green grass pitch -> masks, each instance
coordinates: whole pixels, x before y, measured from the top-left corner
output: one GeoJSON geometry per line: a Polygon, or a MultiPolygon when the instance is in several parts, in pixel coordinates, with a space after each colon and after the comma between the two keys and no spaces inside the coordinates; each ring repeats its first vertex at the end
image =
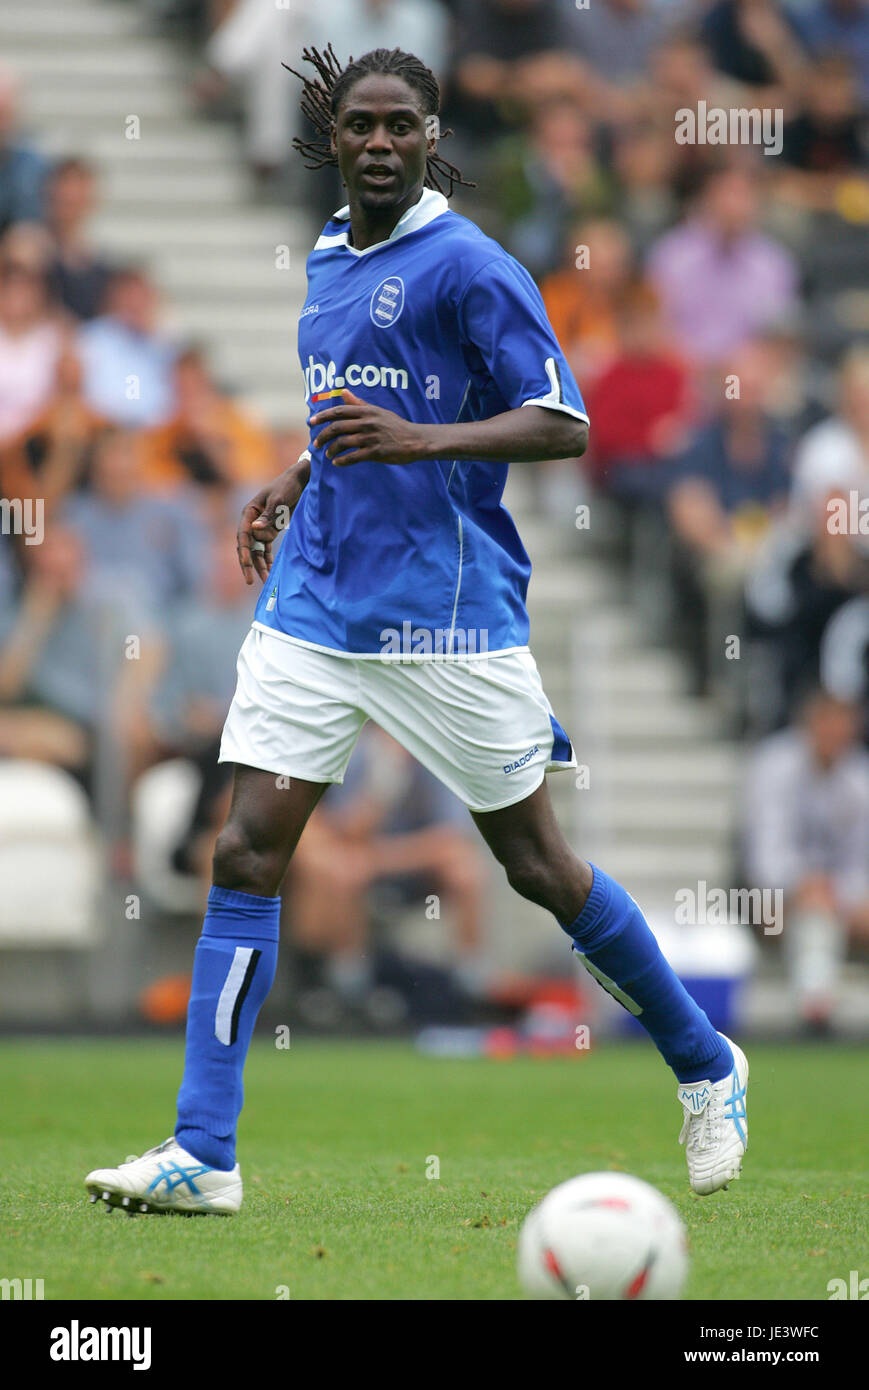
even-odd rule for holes
{"type": "Polygon", "coordinates": [[[45,1299],[513,1299],[519,1297],[514,1270],[518,1230],[525,1213],[552,1185],[579,1172],[619,1167],[656,1184],[677,1205],[689,1229],[693,1260],[686,1299],[828,1299],[827,1282],[854,1269],[869,1275],[868,1053],[842,1047],[750,1047],[750,1145],[741,1180],[717,1196],[698,1199],[688,1189],[683,1154],[676,1142],[681,1114],[671,1076],[650,1046],[613,1044],[576,1058],[448,1061],[424,1058],[404,1044],[294,1042],[289,1051],[255,1043],[248,1065],[240,1153],[247,1195],[237,1218],[130,1217],[87,1204],[84,1173],[160,1142],[171,1130],[182,1055],[180,1040],[0,1043],[4,1119],[0,1141],[0,1277],[44,1278],[45,1299]]]}

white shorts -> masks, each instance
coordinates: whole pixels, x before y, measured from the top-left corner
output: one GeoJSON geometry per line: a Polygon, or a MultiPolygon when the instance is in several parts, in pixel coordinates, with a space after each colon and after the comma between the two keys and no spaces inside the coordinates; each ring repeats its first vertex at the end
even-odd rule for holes
{"type": "Polygon", "coordinates": [[[474,812],[491,811],[514,804],[538,789],[547,771],[577,767],[574,752],[543,691],[535,661],[528,650],[456,660],[393,661],[336,654],[252,626],[239,652],[237,689],[223,730],[219,759],[313,782],[342,782],[353,749],[366,720],[371,719],[399,743],[474,812]]]}

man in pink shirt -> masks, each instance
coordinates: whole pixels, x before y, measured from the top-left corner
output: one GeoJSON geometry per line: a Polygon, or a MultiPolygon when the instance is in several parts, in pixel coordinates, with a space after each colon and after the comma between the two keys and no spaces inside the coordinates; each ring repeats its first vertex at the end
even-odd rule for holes
{"type": "Polygon", "coordinates": [[[762,329],[781,319],[796,307],[797,267],[789,251],[758,228],[758,193],[756,177],[746,168],[732,168],[712,173],[698,199],[695,212],[665,234],[652,247],[646,269],[661,298],[665,316],[682,352],[706,366],[726,365],[726,357],[762,329]]]}

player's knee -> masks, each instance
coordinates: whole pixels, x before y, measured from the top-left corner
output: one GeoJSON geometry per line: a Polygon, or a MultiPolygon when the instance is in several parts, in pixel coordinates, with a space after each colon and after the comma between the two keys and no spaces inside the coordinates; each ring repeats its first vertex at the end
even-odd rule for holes
{"type": "Polygon", "coordinates": [[[545,858],[533,849],[516,851],[504,865],[510,886],[524,898],[544,906],[548,906],[552,891],[552,876],[551,867],[545,858]]]}
{"type": "Polygon", "coordinates": [[[214,884],[225,888],[270,897],[276,892],[273,856],[267,851],[257,847],[243,826],[230,820],[217,837],[212,863],[214,884]]]}

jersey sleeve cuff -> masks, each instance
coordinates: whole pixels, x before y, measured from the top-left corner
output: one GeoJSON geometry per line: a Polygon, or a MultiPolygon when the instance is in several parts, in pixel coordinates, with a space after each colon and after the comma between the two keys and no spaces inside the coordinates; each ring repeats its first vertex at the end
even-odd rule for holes
{"type": "Polygon", "coordinates": [[[567,414],[587,424],[590,424],[587,414],[564,403],[559,402],[555,402],[550,399],[540,398],[531,398],[520,403],[522,407],[529,405],[537,405],[549,409],[557,410],[567,414]]]}

